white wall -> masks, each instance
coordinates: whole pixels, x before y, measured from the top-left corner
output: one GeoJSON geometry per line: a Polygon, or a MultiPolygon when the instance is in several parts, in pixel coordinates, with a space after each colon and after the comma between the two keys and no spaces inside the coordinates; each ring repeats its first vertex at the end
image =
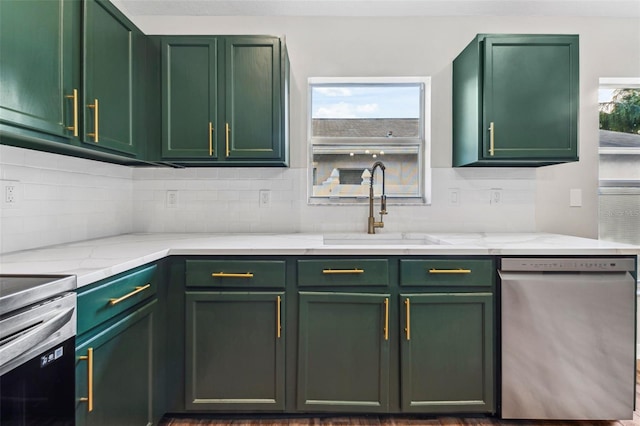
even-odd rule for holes
{"type": "Polygon", "coordinates": [[[29,151],[0,146],[0,165],[3,179],[21,179],[25,184],[29,203],[22,203],[21,210],[3,208],[0,214],[0,250],[8,251],[122,232],[294,232],[365,231],[367,212],[366,206],[311,206],[306,204],[306,125],[308,76],[432,76],[431,160],[433,184],[431,206],[390,206],[384,231],[543,231],[597,237],[598,124],[597,97],[598,77],[640,77],[640,19],[559,18],[537,17],[391,18],[267,17],[176,17],[144,16],[133,19],[146,34],[272,34],[286,36],[291,64],[291,167],[286,169],[202,169],[135,169],[45,154],[24,154],[29,151]],[[533,169],[451,169],[451,70],[453,59],[477,33],[567,33],[580,35],[580,162],[533,169]],[[569,190],[581,189],[583,207],[569,207],[569,190]],[[178,208],[166,208],[166,190],[178,190],[178,208]],[[271,190],[271,207],[258,207],[259,190],[271,190]],[[489,204],[489,189],[503,188],[502,203],[489,204]],[[449,203],[449,189],[459,189],[460,204],[449,203]],[[69,187],[74,187],[75,209],[61,198],[70,192],[69,187]],[[47,189],[35,196],[30,185],[47,189]]]}

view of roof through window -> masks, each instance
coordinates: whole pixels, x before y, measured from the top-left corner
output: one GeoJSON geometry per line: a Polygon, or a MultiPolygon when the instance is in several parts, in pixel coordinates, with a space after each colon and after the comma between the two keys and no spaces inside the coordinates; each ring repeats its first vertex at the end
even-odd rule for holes
{"type": "Polygon", "coordinates": [[[349,85],[331,84],[321,84],[312,86],[312,137],[396,137],[415,138],[420,136],[420,94],[421,86],[417,84],[396,84],[392,85],[376,84],[349,85]]]}

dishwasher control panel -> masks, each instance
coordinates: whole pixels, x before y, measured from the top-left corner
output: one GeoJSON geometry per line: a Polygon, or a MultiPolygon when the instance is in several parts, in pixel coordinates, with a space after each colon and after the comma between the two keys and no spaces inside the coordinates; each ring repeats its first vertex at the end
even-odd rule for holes
{"type": "Polygon", "coordinates": [[[502,258],[501,260],[501,271],[539,271],[543,272],[547,271],[552,272],[604,272],[635,271],[635,257],[621,258],[527,258],[502,258]]]}

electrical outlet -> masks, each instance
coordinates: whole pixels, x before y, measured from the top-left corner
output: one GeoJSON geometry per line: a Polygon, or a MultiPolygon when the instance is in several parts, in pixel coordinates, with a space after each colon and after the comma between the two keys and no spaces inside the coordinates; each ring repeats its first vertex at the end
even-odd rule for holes
{"type": "Polygon", "coordinates": [[[176,190],[170,190],[166,191],[166,207],[169,208],[177,208],[178,206],[178,191],[176,190]]]}
{"type": "Polygon", "coordinates": [[[259,193],[259,206],[262,208],[266,208],[270,207],[271,201],[271,191],[269,190],[260,190],[259,193]]]}
{"type": "Polygon", "coordinates": [[[503,198],[502,189],[498,188],[493,188],[491,189],[490,190],[490,203],[491,205],[500,204],[503,202],[503,198]]]}
{"type": "Polygon", "coordinates": [[[19,181],[2,181],[2,192],[3,196],[2,201],[2,205],[5,207],[12,208],[17,206],[19,199],[19,181]]]}
{"type": "Polygon", "coordinates": [[[460,203],[460,190],[458,189],[450,189],[449,192],[449,204],[452,205],[459,205],[460,203]]]}

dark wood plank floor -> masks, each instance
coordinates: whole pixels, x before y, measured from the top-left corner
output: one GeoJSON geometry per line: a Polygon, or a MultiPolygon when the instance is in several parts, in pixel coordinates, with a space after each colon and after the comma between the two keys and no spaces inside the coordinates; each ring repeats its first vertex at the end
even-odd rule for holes
{"type": "Polygon", "coordinates": [[[349,417],[333,416],[304,418],[294,417],[290,418],[270,416],[247,418],[203,416],[198,418],[192,417],[175,417],[165,416],[158,426],[279,426],[283,425],[294,426],[396,426],[544,426],[640,426],[640,363],[636,376],[636,409],[633,420],[616,421],[507,421],[484,417],[431,417],[367,416],[349,417]]]}

